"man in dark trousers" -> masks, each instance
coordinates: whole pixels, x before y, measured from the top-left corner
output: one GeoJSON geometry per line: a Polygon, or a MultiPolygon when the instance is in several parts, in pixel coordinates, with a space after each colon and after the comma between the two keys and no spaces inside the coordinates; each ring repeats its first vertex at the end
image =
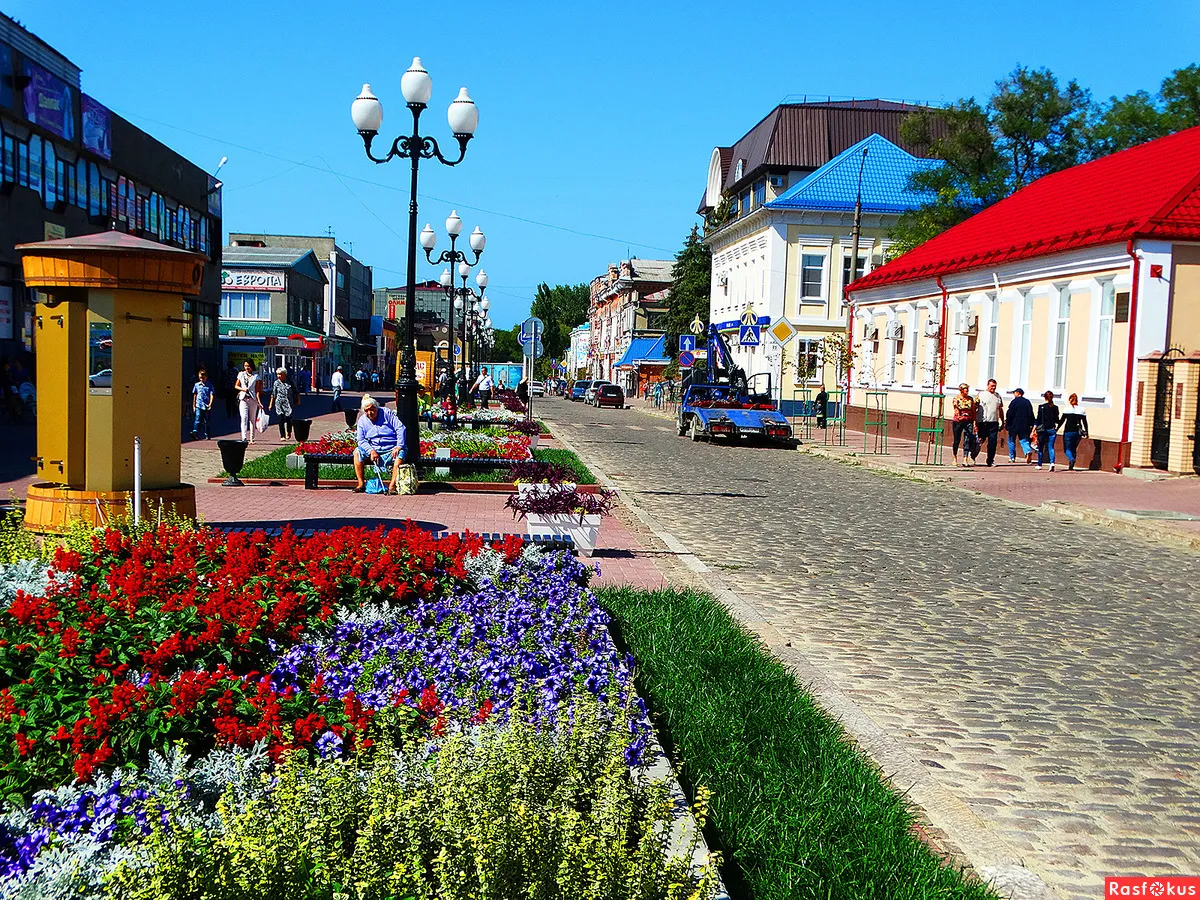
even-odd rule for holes
{"type": "Polygon", "coordinates": [[[828,392],[823,386],[816,396],[815,401],[816,423],[818,428],[825,429],[827,425],[828,392]]]}
{"type": "Polygon", "coordinates": [[[1011,464],[1015,462],[1018,443],[1027,464],[1032,463],[1032,445],[1029,438],[1036,420],[1031,402],[1025,398],[1023,388],[1016,388],[1005,419],[1005,425],[1008,432],[1009,460],[1011,464]]]}

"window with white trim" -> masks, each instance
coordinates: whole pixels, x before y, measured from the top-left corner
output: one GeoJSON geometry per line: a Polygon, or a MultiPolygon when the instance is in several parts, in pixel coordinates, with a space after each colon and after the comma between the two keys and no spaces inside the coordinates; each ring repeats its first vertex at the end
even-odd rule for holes
{"type": "Polygon", "coordinates": [[[1067,360],[1071,297],[1070,292],[1064,289],[1059,294],[1058,311],[1054,334],[1053,386],[1054,390],[1064,390],[1067,367],[1067,360]]]}
{"type": "Polygon", "coordinates": [[[987,347],[986,379],[995,379],[998,338],[999,301],[998,297],[993,297],[989,303],[989,319],[987,347]]]}
{"type": "Polygon", "coordinates": [[[822,382],[822,364],[820,348],[820,342],[816,340],[810,340],[796,339],[796,362],[794,374],[794,380],[796,384],[809,384],[822,382]]]}
{"type": "Polygon", "coordinates": [[[1098,335],[1098,344],[1094,382],[1096,391],[1105,394],[1109,391],[1111,362],[1113,330],[1116,308],[1116,292],[1114,284],[1110,281],[1104,283],[1102,287],[1098,335]]]}
{"type": "Polygon", "coordinates": [[[905,338],[904,326],[897,320],[887,322],[886,327],[889,331],[889,349],[887,361],[885,383],[890,384],[895,383],[898,361],[904,356],[905,338]]]}
{"type": "Polygon", "coordinates": [[[916,329],[919,323],[919,313],[914,310],[910,317],[912,332],[907,342],[908,350],[908,357],[906,363],[906,371],[904,381],[909,384],[914,384],[916,380],[916,374],[919,346],[921,341],[916,329]]]}
{"type": "Polygon", "coordinates": [[[802,303],[824,303],[823,280],[824,267],[826,258],[824,254],[814,253],[804,253],[801,257],[800,288],[800,299],[802,303]]]}
{"type": "Polygon", "coordinates": [[[867,270],[869,255],[869,249],[865,250],[860,250],[854,276],[850,278],[850,264],[851,252],[850,248],[843,248],[842,269],[842,279],[841,283],[842,287],[847,286],[851,281],[856,280],[864,275],[867,270]]]}
{"type": "Polygon", "coordinates": [[[1019,383],[1023,384],[1029,380],[1029,373],[1031,338],[1033,318],[1033,297],[1028,293],[1024,293],[1022,303],[1022,312],[1020,336],[1020,347],[1019,368],[1016,379],[1019,383]]]}

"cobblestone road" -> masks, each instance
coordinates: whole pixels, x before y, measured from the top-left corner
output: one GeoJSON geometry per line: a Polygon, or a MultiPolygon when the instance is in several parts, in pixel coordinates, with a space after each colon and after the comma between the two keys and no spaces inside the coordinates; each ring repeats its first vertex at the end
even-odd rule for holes
{"type": "Polygon", "coordinates": [[[1200,557],[942,487],[875,473],[787,450],[691,442],[676,436],[671,423],[633,410],[595,410],[577,403],[549,399],[537,413],[786,636],[787,640],[1018,852],[1022,863],[1065,897],[1099,898],[1104,875],[1200,874],[1200,606],[1200,557]]]}

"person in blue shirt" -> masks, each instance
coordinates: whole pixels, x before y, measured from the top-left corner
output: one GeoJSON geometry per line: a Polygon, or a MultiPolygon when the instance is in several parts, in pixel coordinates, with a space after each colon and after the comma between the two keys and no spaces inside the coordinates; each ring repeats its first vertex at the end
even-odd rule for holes
{"type": "Polygon", "coordinates": [[[368,460],[380,468],[390,468],[391,475],[388,493],[395,492],[405,445],[405,427],[394,411],[380,406],[373,396],[365,395],[361,402],[361,412],[356,427],[357,446],[354,452],[354,465],[357,483],[352,492],[361,493],[365,491],[365,465],[368,460]]]}
{"type": "Polygon", "coordinates": [[[208,440],[208,420],[215,396],[215,392],[208,379],[208,372],[204,369],[200,369],[198,373],[198,379],[193,388],[193,407],[194,419],[191,437],[194,441],[200,434],[204,440],[208,440]]]}

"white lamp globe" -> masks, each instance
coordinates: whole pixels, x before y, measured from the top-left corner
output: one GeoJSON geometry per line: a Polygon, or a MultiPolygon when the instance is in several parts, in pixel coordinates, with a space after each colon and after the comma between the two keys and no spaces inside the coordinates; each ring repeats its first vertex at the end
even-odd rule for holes
{"type": "Polygon", "coordinates": [[[490,308],[490,300],[486,298],[482,298],[480,301],[480,305],[483,311],[487,312],[490,308]]]}
{"type": "Polygon", "coordinates": [[[364,84],[361,93],[352,103],[351,115],[356,129],[360,132],[375,134],[380,130],[383,115],[382,104],[372,92],[369,84],[364,84]]]}
{"type": "Polygon", "coordinates": [[[481,310],[478,300],[472,304],[472,310],[476,315],[480,314],[481,310]]]}
{"type": "Polygon", "coordinates": [[[412,65],[403,75],[401,79],[401,91],[407,103],[421,105],[427,104],[431,96],[432,90],[432,80],[428,72],[423,66],[419,57],[414,57],[412,65]]]}
{"type": "Polygon", "coordinates": [[[452,237],[457,237],[461,232],[462,226],[462,222],[456,211],[452,212],[445,222],[445,227],[448,235],[452,237]]]}
{"type": "Polygon", "coordinates": [[[484,250],[486,242],[485,235],[477,225],[470,237],[470,246],[473,251],[480,252],[484,250]]]}
{"type": "Polygon", "coordinates": [[[471,266],[467,262],[463,261],[459,263],[458,268],[459,275],[464,279],[470,274],[471,266]]]}
{"type": "Polygon", "coordinates": [[[488,281],[488,277],[485,271],[481,269],[479,273],[476,277],[476,282],[480,289],[486,288],[488,281]]]}
{"type": "Polygon", "coordinates": [[[450,287],[453,280],[452,273],[448,267],[444,269],[439,278],[440,284],[444,287],[450,287]]]}
{"type": "Polygon", "coordinates": [[[469,96],[465,87],[460,89],[458,96],[449,106],[447,115],[452,134],[472,136],[477,127],[479,116],[478,109],[474,102],[469,96]]]}
{"type": "Polygon", "coordinates": [[[420,244],[426,250],[431,250],[435,247],[437,238],[430,224],[427,223],[420,234],[420,244]]]}
{"type": "Polygon", "coordinates": [[[456,296],[454,300],[454,306],[456,311],[462,311],[463,307],[463,300],[461,296],[456,296]]]}

